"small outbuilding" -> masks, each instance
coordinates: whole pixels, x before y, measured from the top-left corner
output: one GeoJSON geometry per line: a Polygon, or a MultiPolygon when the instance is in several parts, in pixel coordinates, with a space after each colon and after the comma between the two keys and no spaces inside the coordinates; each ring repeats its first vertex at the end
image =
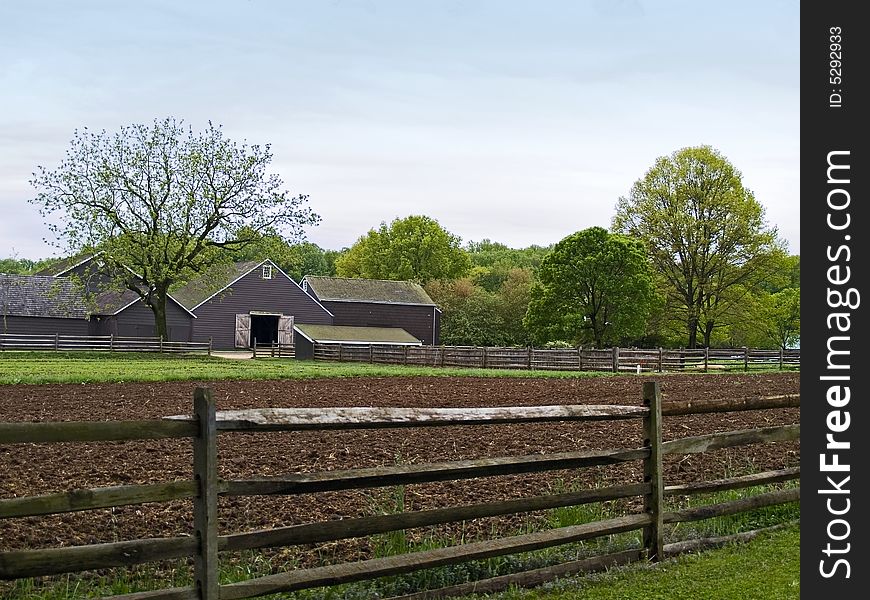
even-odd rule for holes
{"type": "Polygon", "coordinates": [[[88,336],[91,330],[90,316],[83,291],[74,281],[47,276],[0,275],[0,333],[36,335],[67,335],[88,336]]]}
{"type": "Polygon", "coordinates": [[[314,359],[314,344],[332,344],[370,346],[368,345],[389,346],[421,346],[422,342],[403,329],[396,327],[368,327],[325,325],[298,324],[294,326],[295,336],[295,357],[302,359],[314,359]]]}
{"type": "MultiPolygon", "coordinates": [[[[41,275],[0,275],[0,333],[47,335],[84,336],[155,337],[156,333],[153,313],[134,291],[116,289],[103,269],[98,255],[67,259],[63,265],[41,275]]],[[[173,341],[189,341],[195,316],[170,296],[167,305],[167,321],[169,339],[173,341]]]]}
{"type": "Polygon", "coordinates": [[[302,287],[322,304],[334,317],[333,324],[341,326],[401,328],[426,345],[436,345],[440,343],[440,329],[441,311],[421,286],[415,282],[315,276],[306,276],[302,282],[302,287]]]}

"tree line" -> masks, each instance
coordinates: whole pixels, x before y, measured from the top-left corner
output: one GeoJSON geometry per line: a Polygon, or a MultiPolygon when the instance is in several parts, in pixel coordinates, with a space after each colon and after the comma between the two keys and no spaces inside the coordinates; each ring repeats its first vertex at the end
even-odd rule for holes
{"type": "MultiPolygon", "coordinates": [[[[105,250],[108,263],[124,275],[118,285],[136,292],[154,312],[158,333],[165,328],[165,294],[208,269],[230,261],[271,259],[297,282],[306,274],[417,281],[442,309],[442,343],[459,345],[720,346],[789,347],[800,342],[800,257],[788,255],[776,229],[765,222],[763,207],[743,182],[741,173],[712,146],[688,147],[659,158],[617,203],[610,228],[582,228],[553,245],[515,249],[489,239],[465,243],[429,216],[412,215],[373,227],[348,248],[329,250],[304,240],[304,229],[321,220],[308,206],[308,196],[286,193],[281,179],[267,170],[272,157],[268,146],[238,144],[225,138],[219,126],[197,133],[170,118],[147,125],[133,125],[116,133],[77,131],[66,159],[54,171],[40,167],[31,182],[38,191],[34,200],[67,252],[105,250]]],[[[52,262],[9,258],[0,260],[0,273],[34,273],[52,262]]]]}

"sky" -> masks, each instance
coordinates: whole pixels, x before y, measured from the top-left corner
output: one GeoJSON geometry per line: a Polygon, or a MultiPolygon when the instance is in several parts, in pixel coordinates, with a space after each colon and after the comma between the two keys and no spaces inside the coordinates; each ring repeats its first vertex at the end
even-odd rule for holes
{"type": "Polygon", "coordinates": [[[712,145],[736,166],[793,254],[799,254],[799,2],[782,0],[717,2],[614,0],[519,1],[423,0],[222,1],[52,2],[0,2],[0,210],[0,257],[35,258],[59,255],[50,232],[30,199],[36,194],[28,182],[37,166],[57,167],[77,128],[114,131],[123,126],[173,116],[200,130],[209,120],[222,125],[228,138],[273,147],[272,167],[292,194],[308,194],[311,207],[323,220],[308,232],[308,239],[331,250],[348,246],[372,227],[413,214],[429,215],[465,242],[489,239],[515,247],[550,244],[591,225],[609,227],[616,203],[658,158],[688,146],[712,145]]]}

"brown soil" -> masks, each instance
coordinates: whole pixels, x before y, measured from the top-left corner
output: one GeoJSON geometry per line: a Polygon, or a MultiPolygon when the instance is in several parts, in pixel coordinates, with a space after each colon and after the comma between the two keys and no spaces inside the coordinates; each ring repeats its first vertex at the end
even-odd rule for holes
{"type": "MultiPolygon", "coordinates": [[[[309,471],[614,447],[637,447],[642,443],[638,420],[573,424],[561,423],[363,431],[247,434],[223,434],[219,440],[219,471],[224,479],[309,471]]],[[[298,381],[217,382],[212,385],[219,410],[270,407],[389,406],[452,407],[568,404],[640,404],[642,379],[632,376],[581,379],[448,378],[434,377],[329,379],[298,381]]],[[[117,443],[0,445],[0,498],[44,494],[77,488],[190,479],[192,455],[187,439],[117,443]]],[[[194,382],[151,384],[0,386],[0,421],[95,420],[146,419],[191,412],[194,382]]],[[[192,530],[191,502],[179,501],[42,517],[0,520],[0,550],[44,547],[187,534],[192,530]]],[[[386,489],[302,496],[221,498],[219,509],[222,534],[318,520],[358,516],[392,508],[396,495],[386,489]]],[[[640,481],[640,462],[623,466],[409,486],[403,491],[406,510],[535,495],[577,483],[584,485],[640,481]]],[[[666,480],[668,484],[799,465],[799,443],[775,443],[680,457],[666,457],[666,480]]],[[[665,401],[752,397],[799,392],[798,373],[753,375],[668,375],[660,378],[665,401]]],[[[799,409],[772,410],[665,418],[664,439],[715,432],[799,422],[799,409]]],[[[468,536],[521,526],[525,516],[458,525],[449,532],[468,536]]],[[[364,540],[340,546],[354,558],[368,553],[364,540]]]]}

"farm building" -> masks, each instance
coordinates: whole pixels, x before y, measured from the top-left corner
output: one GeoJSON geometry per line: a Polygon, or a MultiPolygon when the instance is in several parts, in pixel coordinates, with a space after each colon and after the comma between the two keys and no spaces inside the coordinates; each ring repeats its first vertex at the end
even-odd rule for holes
{"type": "MultiPolygon", "coordinates": [[[[0,314],[3,318],[1,333],[79,335],[113,335],[123,337],[152,337],[156,335],[153,314],[134,291],[114,289],[104,271],[97,255],[81,259],[74,259],[48,273],[37,275],[0,275],[0,314]]],[[[170,340],[187,342],[191,336],[193,315],[171,297],[167,307],[167,322],[170,340]]]]}
{"type": "Polygon", "coordinates": [[[0,333],[35,334],[89,335],[91,326],[85,298],[80,287],[70,280],[56,278],[49,276],[0,275],[0,333]]]}
{"type": "Polygon", "coordinates": [[[256,342],[258,346],[266,346],[274,343],[289,344],[293,342],[293,323],[305,323],[331,325],[333,321],[332,314],[314,298],[305,291],[270,260],[237,263],[218,267],[175,291],[174,295],[196,318],[193,340],[206,341],[212,339],[213,347],[218,349],[249,348],[256,342]]]}
{"type": "Polygon", "coordinates": [[[360,345],[419,346],[423,343],[400,327],[367,327],[299,324],[294,327],[296,334],[296,341],[295,356],[302,359],[314,359],[314,345],[318,343],[325,344],[360,345]]]}
{"type": "Polygon", "coordinates": [[[441,311],[420,285],[412,282],[312,276],[306,276],[302,281],[303,288],[307,291],[332,313],[334,325],[373,327],[397,327],[403,329],[426,345],[437,345],[440,341],[440,325],[441,311]]]}
{"type": "MultiPolygon", "coordinates": [[[[270,260],[222,264],[172,292],[167,303],[167,321],[170,341],[211,341],[214,349],[232,349],[295,343],[302,356],[310,357],[316,341],[339,342],[345,344],[417,345],[438,343],[441,312],[420,286],[409,282],[319,277],[306,277],[301,287],[270,260]]],[[[156,335],[153,314],[134,291],[117,289],[101,258],[97,255],[70,257],[34,276],[2,275],[0,281],[0,314],[3,318],[1,333],[27,333],[73,335],[112,335],[124,337],[152,337],[156,335]]]]}

